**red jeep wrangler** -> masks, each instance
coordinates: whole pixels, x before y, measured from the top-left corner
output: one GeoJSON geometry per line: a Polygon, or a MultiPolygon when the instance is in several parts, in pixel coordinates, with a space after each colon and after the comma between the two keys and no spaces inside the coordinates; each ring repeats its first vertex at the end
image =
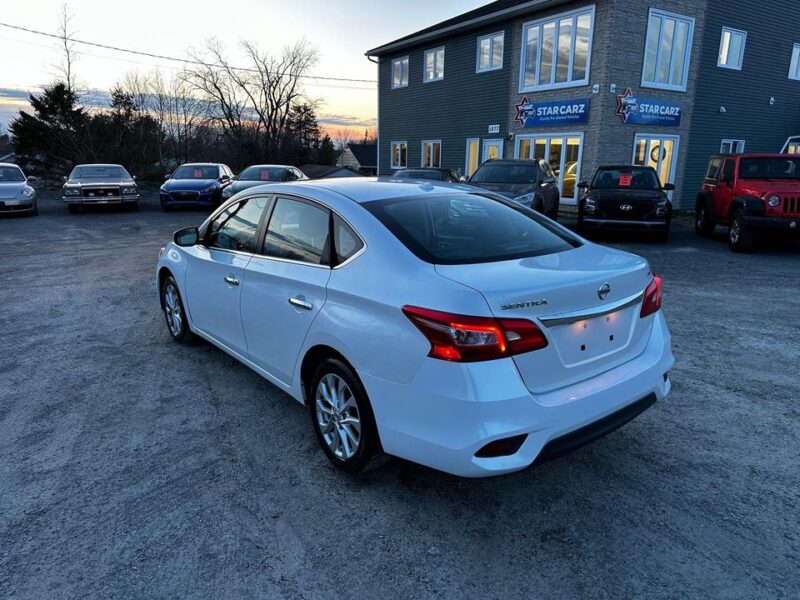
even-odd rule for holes
{"type": "Polygon", "coordinates": [[[736,252],[745,252],[753,247],[756,235],[763,230],[791,233],[800,233],[800,156],[785,154],[742,154],[738,155],[717,155],[710,158],[702,188],[697,197],[695,211],[695,232],[699,235],[710,236],[718,224],[728,226],[728,241],[730,249],[736,252]]]}

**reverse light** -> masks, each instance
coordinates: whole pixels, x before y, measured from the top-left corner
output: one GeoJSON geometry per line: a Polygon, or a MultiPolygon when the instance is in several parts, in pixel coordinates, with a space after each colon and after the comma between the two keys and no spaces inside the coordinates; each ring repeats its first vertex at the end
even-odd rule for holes
{"type": "Polygon", "coordinates": [[[660,310],[662,302],[662,280],[660,276],[655,275],[645,291],[644,298],[640,314],[641,319],[642,318],[646,317],[660,310]]]}
{"type": "Polygon", "coordinates": [[[449,313],[412,306],[403,306],[403,312],[431,343],[430,357],[457,362],[471,362],[498,359],[544,348],[548,345],[548,341],[537,325],[529,320],[519,319],[498,319],[490,317],[476,317],[449,313]]]}

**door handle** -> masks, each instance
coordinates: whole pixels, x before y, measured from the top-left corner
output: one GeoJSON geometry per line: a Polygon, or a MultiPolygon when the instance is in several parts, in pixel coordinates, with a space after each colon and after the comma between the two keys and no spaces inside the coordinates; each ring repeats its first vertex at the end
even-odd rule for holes
{"type": "Polygon", "coordinates": [[[288,302],[293,306],[307,310],[312,310],[313,306],[311,303],[305,301],[298,298],[293,297],[288,299],[288,302]]]}
{"type": "Polygon", "coordinates": [[[224,280],[227,284],[235,286],[239,286],[240,282],[239,281],[235,276],[231,275],[226,275],[228,276],[224,276],[224,280]]]}

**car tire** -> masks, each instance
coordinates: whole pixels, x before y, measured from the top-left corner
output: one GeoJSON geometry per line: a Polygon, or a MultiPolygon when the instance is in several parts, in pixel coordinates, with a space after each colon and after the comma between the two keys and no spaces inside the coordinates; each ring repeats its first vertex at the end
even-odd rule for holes
{"type": "Polygon", "coordinates": [[[193,335],[188,325],[186,313],[178,287],[177,283],[172,275],[168,275],[164,280],[161,287],[161,302],[163,309],[168,331],[173,340],[179,343],[186,343],[192,341],[193,335]]]}
{"type": "Polygon", "coordinates": [[[314,432],[326,456],[339,469],[350,474],[356,474],[375,464],[381,455],[378,433],[370,403],[365,390],[352,368],[340,360],[330,358],[323,361],[316,369],[307,386],[307,402],[314,432]]]}
{"type": "Polygon", "coordinates": [[[670,235],[671,225],[668,221],[666,228],[662,231],[660,231],[655,234],[655,241],[661,244],[665,244],[669,241],[670,235]]]}
{"type": "Polygon", "coordinates": [[[75,204],[68,204],[68,210],[70,214],[78,214],[79,212],[79,205],[75,204]]]}
{"type": "Polygon", "coordinates": [[[753,232],[748,228],[744,222],[744,212],[740,209],[734,212],[731,218],[728,231],[728,245],[731,251],[741,253],[751,251],[755,241],[753,232]]]}
{"type": "Polygon", "coordinates": [[[715,229],[715,223],[711,218],[704,203],[698,203],[695,210],[695,233],[700,236],[705,237],[710,237],[713,233],[715,229]]]}

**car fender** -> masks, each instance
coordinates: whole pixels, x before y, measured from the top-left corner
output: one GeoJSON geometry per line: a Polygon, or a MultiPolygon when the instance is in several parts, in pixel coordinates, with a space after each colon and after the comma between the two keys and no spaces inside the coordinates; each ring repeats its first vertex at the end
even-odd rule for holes
{"type": "Polygon", "coordinates": [[[762,198],[750,195],[745,196],[736,196],[732,199],[729,210],[729,215],[733,214],[734,211],[739,210],[744,210],[745,214],[752,215],[763,215],[765,212],[765,204],[762,198]]]}
{"type": "MultiPolygon", "coordinates": [[[[161,291],[160,287],[162,271],[166,269],[170,273],[177,283],[179,290],[186,306],[185,282],[188,265],[187,255],[177,246],[171,242],[165,246],[164,251],[157,265],[156,286],[160,304],[161,302],[161,291]]],[[[194,330],[190,312],[187,304],[186,309],[186,314],[190,329],[194,330]]]]}
{"type": "Polygon", "coordinates": [[[702,204],[706,209],[706,214],[713,215],[713,203],[711,194],[707,191],[703,190],[697,196],[695,208],[699,208],[702,204]]]}

